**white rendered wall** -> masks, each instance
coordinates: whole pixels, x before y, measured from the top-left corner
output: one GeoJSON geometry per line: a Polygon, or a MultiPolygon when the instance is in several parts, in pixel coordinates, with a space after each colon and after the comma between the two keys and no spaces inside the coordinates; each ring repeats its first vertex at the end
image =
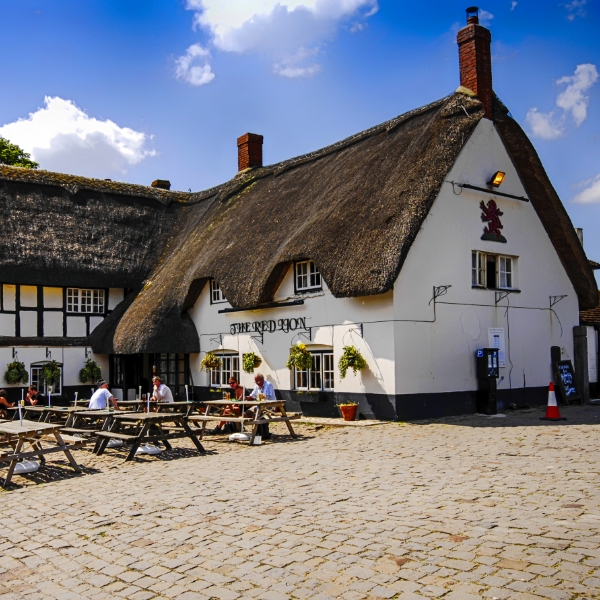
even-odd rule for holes
{"type": "MultiPolygon", "coordinates": [[[[552,379],[550,360],[550,345],[562,346],[564,356],[573,357],[572,327],[578,324],[578,303],[575,291],[531,203],[499,197],[465,189],[457,196],[450,183],[445,182],[409,253],[394,288],[394,318],[408,321],[395,323],[396,357],[396,393],[404,394],[477,390],[474,355],[477,348],[488,347],[488,327],[504,327],[507,346],[507,367],[500,369],[502,379],[498,389],[508,389],[510,369],[513,388],[547,386],[552,379]],[[522,293],[509,295],[511,308],[506,318],[506,298],[495,307],[495,291],[471,288],[471,254],[475,250],[517,257],[517,277],[515,285],[522,293]],[[507,243],[480,240],[484,227],[479,203],[493,198],[504,214],[501,218],[507,243]],[[435,323],[415,323],[411,320],[433,320],[433,304],[429,305],[434,286],[452,285],[436,305],[437,319],[435,323]],[[549,311],[549,296],[568,295],[553,307],[556,316],[549,311]],[[510,325],[510,353],[508,346],[508,326],[510,325]]],[[[486,188],[486,182],[495,171],[504,171],[507,176],[499,191],[519,196],[526,196],[515,169],[491,121],[483,119],[478,125],[446,179],[486,188]]]]}
{"type": "MultiPolygon", "coordinates": [[[[365,338],[360,337],[357,324],[366,321],[391,320],[393,308],[392,292],[379,296],[343,299],[335,299],[324,283],[322,291],[310,294],[294,294],[293,268],[289,269],[273,300],[280,302],[300,297],[305,299],[304,305],[220,314],[218,310],[229,307],[228,303],[210,305],[209,285],[206,285],[193,308],[188,311],[200,335],[201,354],[189,357],[194,385],[209,386],[208,374],[199,371],[199,364],[206,351],[224,348],[242,354],[252,350],[262,356],[263,362],[258,370],[278,389],[285,390],[293,389],[291,371],[285,366],[291,346],[299,340],[316,349],[333,348],[336,373],[335,392],[360,392],[386,394],[394,394],[394,365],[393,332],[389,322],[372,324],[365,327],[365,338]],[[251,334],[229,335],[230,324],[301,317],[306,318],[306,326],[312,328],[312,342],[300,336],[299,331],[286,333],[279,331],[264,334],[264,345],[251,338],[251,334]],[[370,368],[355,376],[350,369],[344,381],[340,379],[337,365],[344,345],[354,345],[361,351],[370,368]],[[217,339],[219,333],[224,333],[221,347],[217,339]]],[[[253,375],[241,372],[241,383],[247,387],[254,386],[253,375]]]]}

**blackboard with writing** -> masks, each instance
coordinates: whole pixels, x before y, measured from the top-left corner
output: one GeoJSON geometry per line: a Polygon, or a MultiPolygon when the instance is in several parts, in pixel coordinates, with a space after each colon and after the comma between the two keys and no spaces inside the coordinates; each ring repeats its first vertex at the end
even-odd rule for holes
{"type": "Polygon", "coordinates": [[[567,404],[575,401],[582,402],[575,377],[574,370],[571,360],[562,360],[554,363],[555,376],[555,380],[560,390],[563,401],[567,404]]]}

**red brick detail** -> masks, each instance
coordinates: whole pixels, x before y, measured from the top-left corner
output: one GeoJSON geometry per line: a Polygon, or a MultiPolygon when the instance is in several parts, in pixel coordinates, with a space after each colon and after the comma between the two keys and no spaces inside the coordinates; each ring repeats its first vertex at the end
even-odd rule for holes
{"type": "Polygon", "coordinates": [[[493,92],[492,85],[491,46],[491,34],[489,30],[475,23],[471,23],[458,32],[457,41],[459,48],[460,80],[461,85],[472,90],[483,104],[485,115],[488,119],[492,119],[493,92]]]}
{"type": "Polygon", "coordinates": [[[252,167],[263,167],[262,149],[263,141],[263,136],[251,133],[247,133],[237,139],[238,153],[238,172],[252,167]]]}

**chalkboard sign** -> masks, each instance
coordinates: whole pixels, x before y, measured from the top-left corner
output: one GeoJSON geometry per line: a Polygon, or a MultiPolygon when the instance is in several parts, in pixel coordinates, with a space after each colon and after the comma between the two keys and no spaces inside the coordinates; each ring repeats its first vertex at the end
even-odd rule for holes
{"type": "Polygon", "coordinates": [[[575,377],[573,366],[571,360],[562,360],[554,363],[555,377],[556,382],[560,390],[562,398],[566,404],[576,401],[582,402],[575,377]]]}

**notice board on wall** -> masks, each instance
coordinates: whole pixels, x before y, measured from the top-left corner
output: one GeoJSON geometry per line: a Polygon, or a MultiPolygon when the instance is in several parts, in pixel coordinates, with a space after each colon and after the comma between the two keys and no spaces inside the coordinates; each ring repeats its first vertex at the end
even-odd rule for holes
{"type": "Polygon", "coordinates": [[[562,360],[554,363],[555,379],[556,383],[559,387],[563,401],[567,404],[569,404],[576,401],[582,403],[582,401],[575,377],[573,366],[571,360],[562,360]]]}
{"type": "Polygon", "coordinates": [[[499,351],[499,367],[506,367],[505,342],[504,328],[488,328],[488,348],[497,348],[499,351]]]}

